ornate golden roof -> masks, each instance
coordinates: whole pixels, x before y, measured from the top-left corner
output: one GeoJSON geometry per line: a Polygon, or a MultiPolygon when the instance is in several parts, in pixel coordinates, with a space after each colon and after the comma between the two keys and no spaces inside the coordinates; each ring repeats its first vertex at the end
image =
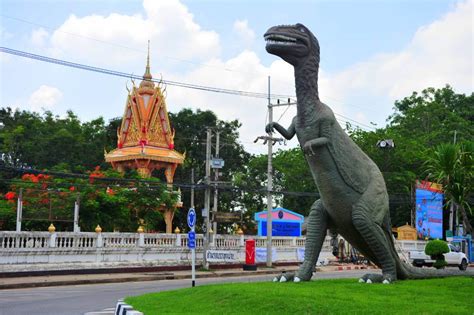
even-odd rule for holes
{"type": "Polygon", "coordinates": [[[174,138],[175,132],[171,129],[166,104],[165,98],[161,89],[161,83],[156,84],[152,80],[150,68],[149,44],[148,47],[147,64],[143,79],[137,88],[134,83],[132,90],[128,94],[124,113],[121,124],[117,131],[118,140],[116,149],[104,155],[107,162],[129,160],[139,158],[144,158],[153,160],[179,164],[183,163],[184,156],[174,150],[174,138]]]}

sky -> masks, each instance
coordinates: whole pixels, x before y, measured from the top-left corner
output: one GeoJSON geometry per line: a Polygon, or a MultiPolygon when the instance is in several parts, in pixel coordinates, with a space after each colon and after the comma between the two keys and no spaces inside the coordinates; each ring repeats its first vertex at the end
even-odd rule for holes
{"type": "MultiPolygon", "coordinates": [[[[227,89],[267,93],[270,75],[270,93],[295,96],[293,68],[280,59],[266,52],[263,35],[269,27],[278,24],[303,23],[316,35],[321,47],[319,86],[321,100],[332,108],[341,124],[348,120],[366,130],[385,126],[387,117],[392,113],[395,101],[428,87],[442,87],[449,83],[458,93],[472,93],[474,89],[473,54],[474,46],[473,15],[474,0],[433,0],[429,1],[389,0],[336,1],[322,0],[271,1],[231,0],[145,0],[141,1],[97,0],[1,0],[0,5],[0,46],[78,63],[139,75],[145,72],[147,43],[150,39],[150,63],[154,78],[227,89]]],[[[123,115],[130,79],[91,72],[28,59],[0,52],[0,106],[37,111],[49,110],[61,116],[71,109],[83,122],[102,116],[106,120],[123,115]]],[[[249,153],[265,153],[266,146],[252,141],[263,134],[267,118],[267,99],[255,98],[194,90],[167,85],[167,110],[177,112],[183,108],[213,110],[221,120],[237,119],[242,123],[240,140],[249,153]]],[[[275,107],[274,119],[286,127],[296,113],[296,107],[275,107]]],[[[285,146],[276,144],[276,149],[284,149],[297,145],[293,139],[285,146]]]]}

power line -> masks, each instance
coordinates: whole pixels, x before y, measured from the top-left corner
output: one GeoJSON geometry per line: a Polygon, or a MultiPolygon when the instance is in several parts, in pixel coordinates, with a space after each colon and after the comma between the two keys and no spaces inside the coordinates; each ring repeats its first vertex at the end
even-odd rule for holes
{"type": "MultiPolygon", "coordinates": [[[[0,47],[1,52],[26,58],[74,68],[105,74],[132,79],[143,80],[142,76],[122,72],[99,67],[95,67],[83,64],[70,62],[68,61],[30,53],[5,47],[0,47]]],[[[234,95],[257,98],[268,98],[268,94],[264,93],[246,91],[220,88],[200,85],[175,81],[159,79],[151,79],[151,81],[158,83],[163,83],[168,85],[192,89],[210,92],[234,95]]],[[[352,122],[356,124],[360,127],[362,126],[374,130],[375,128],[337,113],[334,114],[352,122]]],[[[287,99],[295,98],[294,96],[275,94],[271,94],[270,99],[289,98],[287,99]]],[[[288,106],[280,118],[279,121],[290,107],[288,106]]],[[[296,105],[296,101],[294,103],[288,105],[296,105]]]]}
{"type": "MultiPolygon", "coordinates": [[[[30,53],[5,47],[0,47],[1,52],[22,57],[60,65],[84,70],[132,79],[143,80],[142,76],[127,73],[108,69],[99,67],[95,67],[83,64],[71,62],[63,60],[30,53]]],[[[204,91],[249,97],[260,98],[268,98],[268,94],[262,93],[213,87],[212,87],[187,83],[160,79],[151,79],[151,81],[158,83],[163,83],[168,85],[204,91]]],[[[284,95],[273,94],[271,98],[286,98],[290,96],[284,95]]]]}

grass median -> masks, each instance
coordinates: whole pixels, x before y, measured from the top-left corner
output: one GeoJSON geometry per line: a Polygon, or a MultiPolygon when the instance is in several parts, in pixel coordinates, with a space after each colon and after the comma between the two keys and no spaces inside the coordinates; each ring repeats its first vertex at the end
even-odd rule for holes
{"type": "Polygon", "coordinates": [[[456,278],[399,281],[391,285],[358,283],[356,279],[319,280],[303,283],[277,283],[269,282],[208,285],[125,298],[126,302],[146,315],[161,314],[474,314],[474,279],[467,277],[454,277],[456,278]]]}

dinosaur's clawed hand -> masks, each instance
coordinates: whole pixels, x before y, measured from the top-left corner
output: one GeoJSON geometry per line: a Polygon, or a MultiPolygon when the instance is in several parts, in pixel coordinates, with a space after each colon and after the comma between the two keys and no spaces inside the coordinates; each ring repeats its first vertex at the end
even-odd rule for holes
{"type": "Polygon", "coordinates": [[[313,150],[311,141],[309,141],[305,143],[302,149],[305,155],[307,155],[311,156],[315,155],[314,151],[313,150]]]}
{"type": "Polygon", "coordinates": [[[324,137],[320,137],[308,141],[305,143],[302,149],[303,149],[304,153],[310,156],[316,155],[315,154],[314,150],[317,148],[328,144],[328,138],[324,137]]]}
{"type": "Polygon", "coordinates": [[[273,122],[268,124],[267,124],[265,128],[265,131],[268,133],[274,132],[275,123],[273,122]]]}

